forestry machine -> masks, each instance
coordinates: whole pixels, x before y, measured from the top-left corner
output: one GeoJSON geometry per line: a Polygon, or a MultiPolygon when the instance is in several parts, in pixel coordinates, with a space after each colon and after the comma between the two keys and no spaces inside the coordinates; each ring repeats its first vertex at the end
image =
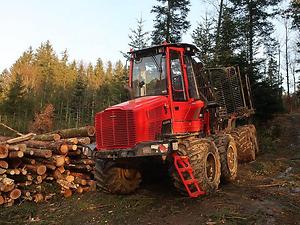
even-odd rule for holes
{"type": "Polygon", "coordinates": [[[136,190],[141,183],[143,171],[147,165],[149,169],[149,162],[160,160],[168,169],[175,186],[180,192],[191,197],[197,197],[205,193],[212,193],[217,189],[220,181],[227,182],[234,180],[237,174],[238,160],[243,161],[254,160],[256,152],[258,151],[255,127],[248,123],[253,111],[248,77],[240,75],[239,69],[234,67],[205,69],[197,57],[199,50],[193,45],[180,43],[176,44],[165,44],[130,52],[130,63],[129,86],[132,99],[123,103],[112,106],[96,114],[95,120],[96,134],[96,147],[90,153],[96,160],[95,179],[100,190],[111,193],[127,194],[136,190]]]}

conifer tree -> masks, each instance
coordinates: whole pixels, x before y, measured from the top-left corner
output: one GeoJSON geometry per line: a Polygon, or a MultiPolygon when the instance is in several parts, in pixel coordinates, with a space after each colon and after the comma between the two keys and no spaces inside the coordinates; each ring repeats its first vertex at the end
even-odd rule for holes
{"type": "Polygon", "coordinates": [[[193,42],[199,49],[200,50],[200,54],[199,56],[203,63],[207,65],[211,65],[213,58],[214,48],[213,43],[215,38],[214,35],[214,22],[211,18],[210,20],[207,15],[206,15],[202,22],[199,22],[198,25],[192,34],[193,42]]]}
{"type": "Polygon", "coordinates": [[[128,35],[129,39],[130,39],[129,46],[135,50],[138,50],[143,48],[148,47],[148,43],[150,39],[149,34],[149,32],[145,31],[144,30],[144,22],[145,22],[141,16],[138,20],[137,18],[137,27],[134,29],[130,28],[131,34],[128,35]]]}
{"type": "Polygon", "coordinates": [[[151,13],[155,13],[154,25],[154,29],[152,33],[152,44],[155,45],[161,44],[164,40],[168,42],[171,43],[181,42],[182,34],[187,31],[190,26],[190,22],[187,19],[188,13],[190,10],[190,0],[157,0],[158,4],[152,7],[151,13]]]}

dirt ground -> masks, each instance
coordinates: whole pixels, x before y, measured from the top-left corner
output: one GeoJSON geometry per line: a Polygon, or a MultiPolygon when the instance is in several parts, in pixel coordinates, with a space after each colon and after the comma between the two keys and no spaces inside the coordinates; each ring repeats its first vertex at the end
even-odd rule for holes
{"type": "Polygon", "coordinates": [[[74,195],[67,200],[58,195],[48,202],[39,204],[27,202],[8,208],[0,208],[0,224],[131,224],[174,224],[179,225],[206,224],[210,225],[217,224],[300,224],[300,113],[279,116],[270,124],[259,130],[258,135],[261,151],[255,162],[239,165],[239,174],[237,180],[233,183],[220,186],[219,190],[214,195],[193,199],[180,196],[173,188],[169,180],[165,179],[144,183],[136,194],[126,196],[108,195],[98,192],[81,195],[74,195]]]}

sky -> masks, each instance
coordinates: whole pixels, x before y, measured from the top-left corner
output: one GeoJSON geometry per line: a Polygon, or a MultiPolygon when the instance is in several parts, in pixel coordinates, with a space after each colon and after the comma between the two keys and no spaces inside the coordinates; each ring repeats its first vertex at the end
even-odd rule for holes
{"type": "MultiPolygon", "coordinates": [[[[0,72],[9,67],[21,56],[21,54],[31,46],[35,49],[43,42],[49,40],[52,44],[58,55],[66,49],[68,50],[70,59],[87,63],[91,62],[95,64],[97,58],[100,58],[106,62],[110,60],[115,63],[118,59],[124,60],[120,51],[126,52],[130,49],[128,48],[130,28],[135,28],[137,23],[136,21],[141,15],[145,21],[145,31],[151,31],[153,23],[154,15],[150,14],[151,7],[158,2],[155,0],[52,0],[0,0],[0,72]]],[[[197,23],[209,8],[199,0],[192,0],[191,12],[189,14],[189,19],[191,22],[191,29],[183,37],[183,41],[190,43],[192,30],[196,27],[197,23]]]]}

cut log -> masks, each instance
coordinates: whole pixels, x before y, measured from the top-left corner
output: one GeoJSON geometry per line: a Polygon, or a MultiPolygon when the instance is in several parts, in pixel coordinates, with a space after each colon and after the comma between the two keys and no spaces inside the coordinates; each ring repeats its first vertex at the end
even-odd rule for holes
{"type": "Polygon", "coordinates": [[[78,138],[78,144],[83,145],[87,145],[91,143],[91,139],[88,137],[84,137],[82,138],[78,138]]]}
{"type": "Polygon", "coordinates": [[[63,194],[65,198],[68,198],[72,196],[72,191],[69,189],[65,189],[64,191],[63,189],[63,194]]]}
{"type": "Polygon", "coordinates": [[[81,151],[82,150],[78,149],[75,151],[70,151],[68,152],[68,156],[71,156],[76,157],[77,156],[81,156],[81,151]]]}
{"type": "Polygon", "coordinates": [[[25,149],[25,154],[28,155],[30,155],[43,158],[50,158],[52,155],[52,151],[47,149],[43,149],[29,148],[27,147],[26,151],[25,149]]]}
{"type": "Polygon", "coordinates": [[[77,184],[83,185],[83,186],[87,185],[87,180],[79,178],[80,177],[74,177],[74,182],[77,184]]]}
{"type": "Polygon", "coordinates": [[[16,188],[17,189],[14,189],[10,192],[9,197],[14,200],[18,199],[21,195],[22,191],[21,193],[21,190],[16,188]]]}
{"type": "Polygon", "coordinates": [[[31,139],[34,139],[32,140],[45,141],[57,141],[61,139],[60,135],[56,133],[52,134],[45,134],[37,135],[31,139]]]}
{"type": "Polygon", "coordinates": [[[4,177],[0,177],[0,191],[3,192],[8,192],[12,190],[13,188],[14,190],[15,183],[14,185],[14,180],[6,177],[2,178],[4,177]]]}
{"type": "Polygon", "coordinates": [[[48,164],[58,167],[63,166],[65,163],[65,157],[62,155],[54,155],[50,158],[46,159],[39,158],[35,158],[36,162],[38,162],[42,164],[48,164]]]}
{"type": "Polygon", "coordinates": [[[27,147],[38,149],[45,149],[52,150],[54,153],[59,154],[67,154],[68,152],[68,145],[67,145],[63,142],[60,141],[56,142],[36,141],[38,140],[30,140],[23,143],[26,144],[27,147]]]}
{"type": "Polygon", "coordinates": [[[77,138],[73,137],[75,138],[62,139],[67,143],[73,144],[77,145],[78,143],[78,138],[77,138]]]}
{"type": "Polygon", "coordinates": [[[45,174],[47,169],[45,165],[39,165],[35,164],[35,165],[26,164],[25,166],[27,170],[29,170],[35,172],[36,174],[41,175],[45,174]]]}
{"type": "Polygon", "coordinates": [[[22,158],[24,156],[24,152],[20,151],[9,151],[8,158],[22,158]]]}
{"type": "Polygon", "coordinates": [[[1,194],[0,197],[0,205],[3,205],[5,202],[5,200],[3,196],[1,194]]]}
{"type": "Polygon", "coordinates": [[[0,175],[5,174],[7,170],[2,168],[0,168],[0,175]]]}
{"type": "Polygon", "coordinates": [[[27,144],[18,144],[19,150],[23,152],[25,151],[27,146],[25,145],[27,144]]]}
{"type": "Polygon", "coordinates": [[[13,144],[21,142],[28,140],[29,140],[35,136],[35,134],[33,133],[28,133],[30,134],[23,135],[19,137],[10,139],[5,142],[8,144],[13,144]]]}
{"type": "Polygon", "coordinates": [[[72,162],[70,163],[75,164],[81,164],[94,166],[95,165],[95,161],[91,159],[74,159],[70,161],[72,162]]]}
{"type": "Polygon", "coordinates": [[[59,173],[64,173],[65,171],[65,170],[64,166],[61,166],[56,168],[61,172],[59,173]]]}
{"type": "Polygon", "coordinates": [[[84,173],[72,172],[69,174],[72,175],[72,176],[87,180],[90,180],[91,178],[91,176],[87,174],[84,173]]]}
{"type": "Polygon", "coordinates": [[[11,151],[19,151],[20,149],[18,145],[7,145],[8,150],[11,151]]]}
{"type": "Polygon", "coordinates": [[[65,180],[69,182],[70,183],[74,181],[74,176],[70,175],[69,175],[65,177],[65,180]]]}
{"type": "Polygon", "coordinates": [[[7,169],[8,167],[8,163],[6,161],[2,160],[0,160],[0,168],[7,169]]]}
{"type": "Polygon", "coordinates": [[[56,180],[60,179],[63,179],[63,176],[61,172],[57,169],[53,172],[53,176],[56,180]]]}
{"type": "Polygon", "coordinates": [[[36,160],[34,159],[23,157],[22,160],[23,163],[27,164],[31,164],[32,165],[36,164],[36,160]]]}
{"type": "Polygon", "coordinates": [[[37,176],[36,177],[34,180],[34,183],[37,184],[41,184],[43,181],[43,177],[41,175],[39,175],[37,176]]]}
{"type": "Polygon", "coordinates": [[[69,188],[75,189],[80,185],[72,183],[71,183],[67,181],[64,179],[58,179],[57,182],[59,185],[65,189],[71,189],[69,188]]]}
{"type": "Polygon", "coordinates": [[[47,164],[43,164],[47,167],[47,169],[54,171],[57,167],[56,166],[52,164],[46,163],[47,164]]]}
{"type": "Polygon", "coordinates": [[[94,136],[95,134],[95,128],[92,126],[84,126],[86,127],[74,128],[62,130],[57,131],[56,133],[58,133],[61,137],[62,138],[68,138],[79,137],[83,137],[94,136]]]}
{"type": "Polygon", "coordinates": [[[9,152],[7,147],[3,145],[0,145],[0,159],[7,158],[9,152]]]}
{"type": "Polygon", "coordinates": [[[80,186],[76,189],[76,192],[80,194],[83,193],[84,189],[80,186]]]}
{"type": "Polygon", "coordinates": [[[69,151],[76,151],[78,147],[78,146],[74,144],[72,145],[68,144],[70,145],[67,145],[69,151]]]}
{"type": "Polygon", "coordinates": [[[92,180],[90,180],[89,179],[88,184],[90,188],[90,191],[96,191],[97,187],[96,181],[92,180]]]}
{"type": "Polygon", "coordinates": [[[89,165],[75,164],[68,164],[70,165],[65,165],[65,168],[72,171],[77,172],[88,172],[92,171],[93,168],[89,165]]]}

